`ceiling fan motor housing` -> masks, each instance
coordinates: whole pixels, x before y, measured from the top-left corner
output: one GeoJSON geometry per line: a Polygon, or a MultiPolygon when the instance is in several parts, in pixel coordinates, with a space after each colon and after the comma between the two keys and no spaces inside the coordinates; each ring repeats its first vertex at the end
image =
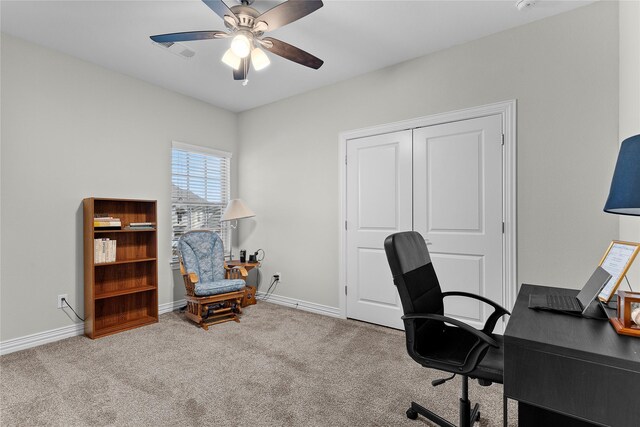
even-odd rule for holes
{"type": "MultiPolygon", "coordinates": [[[[236,16],[238,19],[238,27],[246,27],[250,29],[254,26],[255,19],[261,14],[258,11],[251,7],[242,5],[232,6],[231,10],[236,16]]],[[[229,26],[225,20],[225,24],[229,27],[229,26]]]]}

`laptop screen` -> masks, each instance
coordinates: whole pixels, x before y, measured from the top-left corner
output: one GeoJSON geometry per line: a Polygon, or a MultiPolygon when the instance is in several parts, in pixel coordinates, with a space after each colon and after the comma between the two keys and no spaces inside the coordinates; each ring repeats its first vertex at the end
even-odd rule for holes
{"type": "Polygon", "coordinates": [[[607,282],[611,276],[608,272],[599,266],[598,266],[578,295],[576,295],[583,309],[586,309],[594,298],[599,294],[601,289],[607,282]]]}

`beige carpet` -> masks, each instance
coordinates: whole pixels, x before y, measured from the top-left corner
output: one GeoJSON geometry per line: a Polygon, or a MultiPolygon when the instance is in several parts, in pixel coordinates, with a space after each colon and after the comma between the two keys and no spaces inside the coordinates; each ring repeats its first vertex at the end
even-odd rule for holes
{"type": "MultiPolygon", "coordinates": [[[[159,323],[97,340],[76,337],[0,357],[0,425],[5,426],[55,425],[60,426],[142,425],[307,426],[431,426],[422,416],[416,422],[406,418],[405,413],[412,399],[429,407],[457,424],[459,378],[435,388],[430,385],[431,380],[442,376],[439,372],[420,367],[407,356],[402,332],[355,321],[336,319],[262,302],[246,309],[241,323],[230,322],[215,326],[206,331],[196,327],[177,312],[161,315],[159,323]]],[[[502,386],[480,387],[476,381],[470,381],[470,397],[481,404],[481,426],[502,426],[502,386]]],[[[510,425],[515,421],[515,406],[510,405],[510,425]]]]}

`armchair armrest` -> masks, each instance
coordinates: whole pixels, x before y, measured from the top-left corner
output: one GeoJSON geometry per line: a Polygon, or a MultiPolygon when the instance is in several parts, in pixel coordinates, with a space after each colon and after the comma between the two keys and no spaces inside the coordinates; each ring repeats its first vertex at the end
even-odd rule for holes
{"type": "Polygon", "coordinates": [[[421,319],[434,320],[452,324],[472,334],[492,347],[499,348],[499,344],[484,332],[456,319],[441,315],[429,313],[417,313],[413,314],[409,314],[402,316],[402,320],[412,320],[421,319]]]}
{"type": "Polygon", "coordinates": [[[232,267],[228,266],[225,262],[224,269],[225,267],[226,277],[229,278],[240,278],[246,281],[248,276],[248,272],[245,267],[241,266],[234,266],[232,267]]]}
{"type": "Polygon", "coordinates": [[[187,272],[181,259],[180,261],[180,271],[182,276],[187,280],[187,279],[193,284],[197,283],[199,280],[199,278],[197,274],[193,272],[187,272]]]}
{"type": "Polygon", "coordinates": [[[200,280],[197,274],[193,272],[188,273],[185,267],[180,256],[179,260],[180,262],[180,270],[185,285],[185,289],[188,296],[195,296],[195,284],[200,280]]]}
{"type": "Polygon", "coordinates": [[[459,296],[471,298],[478,300],[490,305],[494,308],[494,312],[490,315],[485,324],[482,331],[486,334],[490,334],[493,330],[499,318],[505,314],[511,315],[511,313],[503,307],[491,300],[482,296],[474,294],[461,291],[451,291],[447,292],[442,293],[443,298],[447,296],[459,296]]]}

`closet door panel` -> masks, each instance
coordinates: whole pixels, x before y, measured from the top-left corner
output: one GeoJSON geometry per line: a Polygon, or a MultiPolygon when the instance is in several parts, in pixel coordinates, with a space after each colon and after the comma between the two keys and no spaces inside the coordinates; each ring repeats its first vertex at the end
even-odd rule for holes
{"type": "MultiPolygon", "coordinates": [[[[503,214],[502,199],[502,116],[496,115],[416,129],[413,133],[413,205],[414,229],[424,235],[443,291],[461,290],[481,295],[503,304],[502,249],[503,234],[502,229],[503,214]]],[[[445,301],[445,313],[480,328],[493,310],[481,302],[458,297],[447,297],[445,301]]]]}
{"type": "Polygon", "coordinates": [[[412,230],[412,131],[399,132],[356,139],[347,141],[347,288],[347,317],[396,328],[403,329],[401,305],[384,252],[384,239],[395,232],[412,230]]]}

